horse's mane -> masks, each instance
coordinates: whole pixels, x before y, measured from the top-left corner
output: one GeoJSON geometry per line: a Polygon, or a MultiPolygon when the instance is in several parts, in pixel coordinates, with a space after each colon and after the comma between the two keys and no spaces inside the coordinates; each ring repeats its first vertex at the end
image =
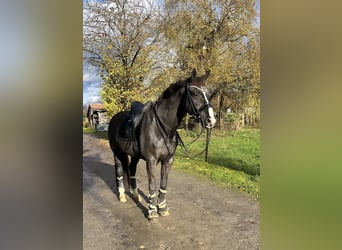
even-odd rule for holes
{"type": "Polygon", "coordinates": [[[181,88],[185,86],[186,83],[191,83],[191,86],[195,86],[199,87],[203,86],[204,81],[203,78],[204,77],[195,77],[194,81],[192,81],[191,77],[184,80],[180,80],[175,83],[171,84],[170,85],[166,90],[164,90],[162,94],[159,98],[159,99],[161,98],[166,99],[176,92],[180,90],[181,88]]]}
{"type": "Polygon", "coordinates": [[[165,89],[159,98],[159,99],[163,98],[161,99],[166,99],[170,97],[173,94],[178,91],[183,87],[185,86],[186,81],[184,80],[180,80],[175,83],[171,84],[170,85],[167,89],[165,89]]]}

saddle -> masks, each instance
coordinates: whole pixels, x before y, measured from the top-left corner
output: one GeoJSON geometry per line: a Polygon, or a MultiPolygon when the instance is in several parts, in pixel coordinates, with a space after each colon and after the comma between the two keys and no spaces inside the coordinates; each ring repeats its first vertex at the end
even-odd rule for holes
{"type": "Polygon", "coordinates": [[[131,103],[131,107],[126,117],[122,123],[119,132],[121,138],[129,141],[129,143],[132,141],[136,141],[136,133],[135,131],[137,127],[138,126],[143,113],[143,110],[145,106],[142,102],[135,101],[131,103]]]}

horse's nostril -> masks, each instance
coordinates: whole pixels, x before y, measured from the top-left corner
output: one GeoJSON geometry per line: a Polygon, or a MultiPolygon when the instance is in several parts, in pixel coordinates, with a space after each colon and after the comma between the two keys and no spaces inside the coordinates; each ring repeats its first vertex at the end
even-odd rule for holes
{"type": "Polygon", "coordinates": [[[210,116],[207,120],[209,124],[212,124],[210,125],[214,126],[216,122],[216,119],[211,117],[210,116]]]}

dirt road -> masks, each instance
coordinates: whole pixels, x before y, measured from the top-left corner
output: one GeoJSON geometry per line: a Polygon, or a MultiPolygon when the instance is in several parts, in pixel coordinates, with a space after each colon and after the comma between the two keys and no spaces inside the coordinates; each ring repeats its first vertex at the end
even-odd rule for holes
{"type": "Polygon", "coordinates": [[[229,249],[260,249],[259,216],[259,204],[243,195],[232,190],[216,186],[202,179],[185,174],[172,169],[169,175],[169,181],[167,197],[171,215],[167,217],[160,217],[151,223],[147,218],[146,201],[148,192],[145,165],[143,161],[139,162],[137,174],[139,187],[143,198],[141,204],[137,204],[129,197],[127,203],[120,203],[117,197],[115,185],[115,173],[113,165],[113,157],[109,146],[101,140],[90,135],[83,135],[83,241],[83,249],[229,249]]]}

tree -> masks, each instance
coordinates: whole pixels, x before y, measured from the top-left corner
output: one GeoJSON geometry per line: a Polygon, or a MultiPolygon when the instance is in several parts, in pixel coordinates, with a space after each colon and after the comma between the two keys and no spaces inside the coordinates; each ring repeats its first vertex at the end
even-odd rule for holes
{"type": "Polygon", "coordinates": [[[222,118],[227,107],[242,115],[249,113],[252,108],[255,119],[259,119],[260,95],[260,64],[259,41],[259,28],[255,23],[256,17],[255,0],[166,0],[161,8],[157,8],[146,0],[114,0],[102,2],[88,1],[84,6],[84,45],[85,57],[89,63],[98,67],[103,81],[101,93],[102,98],[110,115],[128,107],[133,99],[142,101],[153,98],[160,90],[180,77],[184,78],[189,75],[193,68],[197,69],[200,74],[210,68],[211,74],[207,82],[211,101],[217,111],[218,124],[220,128],[222,118]]]}
{"type": "Polygon", "coordinates": [[[148,88],[147,78],[157,61],[159,35],[156,26],[158,24],[157,19],[156,11],[152,4],[145,0],[109,0],[101,2],[93,1],[87,1],[84,5],[84,55],[89,64],[96,66],[103,81],[102,87],[100,93],[109,115],[128,108],[132,100],[144,101],[151,98],[157,90],[154,88],[148,88]]]}
{"type": "MultiPolygon", "coordinates": [[[[196,68],[200,71],[211,70],[211,75],[208,81],[208,86],[212,93],[211,98],[218,111],[218,117],[221,118],[224,110],[225,99],[230,99],[230,103],[236,106],[236,111],[242,112],[246,106],[252,105],[258,109],[255,105],[259,105],[260,80],[259,47],[259,30],[254,23],[256,18],[255,1],[251,0],[213,0],[209,1],[205,0],[171,0],[165,2],[165,7],[163,15],[164,19],[162,30],[164,36],[177,55],[174,64],[181,71],[190,72],[192,68],[196,68]],[[217,96],[217,100],[213,99],[217,96]]],[[[218,119],[220,128],[221,119],[218,119]]]]}

